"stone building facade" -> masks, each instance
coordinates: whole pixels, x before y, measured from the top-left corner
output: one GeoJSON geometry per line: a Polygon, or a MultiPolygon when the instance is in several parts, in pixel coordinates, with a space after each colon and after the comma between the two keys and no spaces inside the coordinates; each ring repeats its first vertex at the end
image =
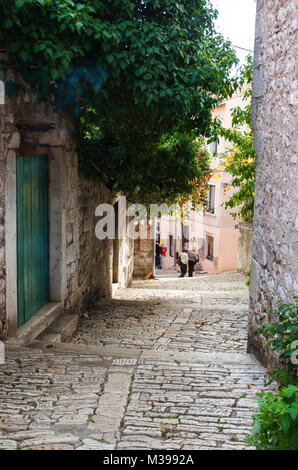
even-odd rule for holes
{"type": "Polygon", "coordinates": [[[250,296],[249,340],[248,348],[267,366],[273,366],[278,358],[268,351],[261,336],[257,334],[257,328],[268,321],[268,311],[279,299],[285,302],[292,302],[295,294],[297,295],[297,274],[298,266],[297,243],[298,220],[297,211],[297,125],[298,91],[297,66],[298,47],[297,34],[297,0],[258,0],[257,11],[253,82],[252,122],[255,148],[257,155],[257,167],[252,264],[250,296]]]}
{"type": "Polygon", "coordinates": [[[150,273],[154,274],[155,257],[154,248],[154,240],[151,235],[151,226],[148,224],[145,225],[139,224],[137,230],[139,234],[139,238],[136,238],[134,242],[134,269],[133,274],[134,278],[139,279],[144,279],[150,273]]]}
{"type": "MultiPolygon", "coordinates": [[[[5,104],[0,104],[0,338],[18,335],[17,274],[18,255],[17,250],[17,187],[16,164],[18,157],[48,155],[48,215],[49,259],[49,299],[43,310],[47,316],[47,304],[51,312],[56,305],[59,312],[80,313],[99,297],[112,297],[113,267],[118,270],[117,283],[122,286],[128,285],[132,276],[133,266],[133,244],[128,240],[126,232],[118,244],[110,240],[98,240],[95,234],[95,226],[98,219],[95,215],[96,207],[102,203],[116,203],[103,183],[85,180],[80,174],[72,126],[69,119],[56,112],[48,105],[38,103],[35,97],[28,93],[5,99],[5,104]],[[117,245],[117,254],[113,251],[117,245]]],[[[6,79],[15,79],[11,74],[6,79]]]]}

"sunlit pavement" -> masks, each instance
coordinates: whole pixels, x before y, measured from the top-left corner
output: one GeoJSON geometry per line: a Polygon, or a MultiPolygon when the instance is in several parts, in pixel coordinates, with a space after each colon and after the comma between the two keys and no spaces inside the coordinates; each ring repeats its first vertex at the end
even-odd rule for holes
{"type": "Polygon", "coordinates": [[[113,300],[98,302],[92,311],[86,312],[71,343],[49,344],[38,342],[27,348],[6,350],[6,364],[0,367],[0,449],[164,449],[168,450],[191,449],[247,449],[246,437],[249,433],[256,404],[256,393],[263,391],[265,371],[254,358],[246,353],[248,294],[244,276],[234,273],[196,276],[192,279],[162,278],[155,280],[134,282],[132,289],[118,289],[113,300]]]}

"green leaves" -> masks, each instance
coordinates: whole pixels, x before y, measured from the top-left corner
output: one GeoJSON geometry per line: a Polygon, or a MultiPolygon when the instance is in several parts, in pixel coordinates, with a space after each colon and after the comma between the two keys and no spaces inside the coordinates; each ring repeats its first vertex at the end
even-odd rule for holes
{"type": "Polygon", "coordinates": [[[25,50],[24,49],[20,50],[20,54],[19,52],[21,59],[25,62],[28,58],[28,52],[25,50]]]}
{"type": "Polygon", "coordinates": [[[199,135],[209,133],[211,121],[211,110],[215,102],[233,92],[235,84],[229,78],[230,69],[237,59],[228,42],[215,32],[213,24],[215,13],[207,0],[31,0],[18,0],[11,2],[5,2],[0,19],[1,47],[8,52],[8,63],[18,67],[24,81],[39,93],[41,99],[47,100],[54,95],[54,105],[59,109],[64,108],[76,122],[78,131],[78,145],[81,150],[81,168],[91,167],[94,177],[98,176],[90,162],[94,160],[102,167],[109,187],[129,193],[131,197],[156,198],[172,199],[191,193],[190,180],[203,178],[195,167],[195,154],[192,144],[199,135]],[[179,134],[181,155],[177,154],[178,144],[167,151],[161,149],[161,142],[179,134]],[[172,174],[179,168],[179,178],[172,174]],[[138,194],[136,181],[142,188],[138,194]],[[174,154],[178,164],[173,159],[174,154]]]}
{"type": "Polygon", "coordinates": [[[281,364],[281,369],[275,370],[272,374],[272,379],[278,379],[282,385],[296,384],[298,372],[297,364],[294,364],[291,359],[293,354],[295,351],[298,340],[298,298],[295,296],[293,304],[285,304],[279,301],[271,314],[274,317],[275,321],[264,324],[262,328],[259,328],[258,333],[264,336],[267,341],[267,345],[280,354],[281,364]]]}
{"type": "Polygon", "coordinates": [[[275,370],[269,375],[271,384],[277,378],[279,385],[279,392],[277,396],[271,392],[260,394],[259,408],[258,412],[254,417],[255,422],[252,435],[248,438],[248,442],[259,449],[278,450],[298,450],[298,389],[297,385],[298,379],[298,372],[297,365],[292,360],[292,356],[298,343],[298,299],[296,296],[294,304],[286,304],[279,302],[271,314],[277,320],[266,324],[257,331],[261,334],[268,340],[267,345],[280,354],[281,362],[280,368],[275,370]]]}
{"type": "Polygon", "coordinates": [[[15,5],[16,9],[20,9],[26,2],[26,0],[16,0],[15,3],[15,5]]]}
{"type": "Polygon", "coordinates": [[[253,427],[252,434],[247,440],[250,445],[256,446],[257,450],[298,450],[298,422],[297,418],[298,412],[298,387],[293,385],[288,385],[290,386],[281,388],[277,396],[270,392],[261,394],[261,398],[258,411],[253,417],[255,422],[253,427]]]}
{"type": "Polygon", "coordinates": [[[14,24],[12,20],[12,19],[9,18],[5,20],[4,23],[5,28],[10,29],[13,25],[14,24]]]}
{"type": "Polygon", "coordinates": [[[76,28],[79,33],[80,31],[84,26],[82,22],[81,21],[77,21],[76,24],[76,28]]]}
{"type": "Polygon", "coordinates": [[[52,80],[56,80],[59,76],[59,71],[56,69],[51,69],[51,77],[54,79],[52,80]]]}
{"type": "Polygon", "coordinates": [[[290,427],[291,423],[291,418],[290,414],[286,414],[282,416],[281,423],[282,428],[284,431],[288,431],[290,427]]]}

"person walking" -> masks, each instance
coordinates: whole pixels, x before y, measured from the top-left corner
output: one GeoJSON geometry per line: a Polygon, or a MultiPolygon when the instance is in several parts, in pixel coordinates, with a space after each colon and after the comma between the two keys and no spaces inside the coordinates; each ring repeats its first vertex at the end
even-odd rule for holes
{"type": "Polygon", "coordinates": [[[155,256],[155,265],[157,269],[162,269],[161,263],[161,259],[162,249],[159,244],[160,243],[156,243],[155,256]]]}
{"type": "Polygon", "coordinates": [[[181,254],[179,258],[180,264],[181,274],[179,277],[183,279],[187,271],[188,265],[188,259],[187,250],[185,249],[183,249],[181,254]]]}
{"type": "Polygon", "coordinates": [[[197,254],[193,248],[192,250],[188,250],[187,254],[188,256],[188,265],[189,277],[193,277],[193,274],[196,263],[199,261],[199,258],[197,254]]]}

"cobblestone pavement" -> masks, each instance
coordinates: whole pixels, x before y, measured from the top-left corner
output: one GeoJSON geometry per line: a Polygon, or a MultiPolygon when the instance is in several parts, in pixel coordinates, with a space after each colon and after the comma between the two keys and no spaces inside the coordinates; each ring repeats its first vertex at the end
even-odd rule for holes
{"type": "Polygon", "coordinates": [[[74,338],[74,342],[84,344],[108,345],[126,348],[136,348],[147,349],[208,352],[213,351],[223,352],[228,351],[246,352],[247,333],[248,291],[243,276],[236,274],[226,274],[219,276],[209,276],[191,279],[165,279],[135,282],[132,289],[119,289],[113,302],[98,304],[98,310],[82,321],[74,338]]]}
{"type": "Polygon", "coordinates": [[[6,351],[6,364],[0,367],[0,449],[164,449],[168,450],[189,449],[247,449],[245,440],[252,423],[251,415],[256,406],[256,394],[264,388],[264,371],[254,358],[245,352],[247,320],[247,291],[244,277],[236,273],[190,279],[164,279],[133,283],[132,289],[120,289],[112,301],[99,303],[93,311],[85,314],[71,343],[48,345],[39,341],[25,348],[8,347],[6,351]]]}

